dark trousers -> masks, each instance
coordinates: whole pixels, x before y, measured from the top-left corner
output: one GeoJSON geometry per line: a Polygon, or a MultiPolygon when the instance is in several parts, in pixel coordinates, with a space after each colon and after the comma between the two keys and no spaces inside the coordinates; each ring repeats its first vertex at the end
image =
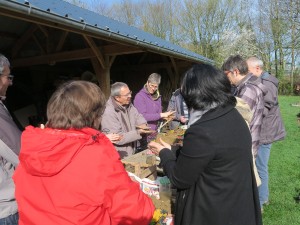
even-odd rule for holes
{"type": "Polygon", "coordinates": [[[0,225],[18,225],[19,216],[18,213],[16,213],[7,217],[3,218],[0,219],[0,225]]]}

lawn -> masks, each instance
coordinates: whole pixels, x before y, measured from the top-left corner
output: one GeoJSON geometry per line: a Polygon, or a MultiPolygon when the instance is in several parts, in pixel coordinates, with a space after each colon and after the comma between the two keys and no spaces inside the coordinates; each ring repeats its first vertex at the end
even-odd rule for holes
{"type": "Polygon", "coordinates": [[[269,163],[270,181],[270,205],[264,207],[263,219],[264,225],[300,225],[300,202],[296,203],[294,197],[300,195],[300,124],[297,124],[296,114],[300,112],[300,107],[291,106],[292,103],[300,103],[300,96],[280,96],[279,100],[281,111],[287,133],[285,140],[272,144],[271,154],[269,163]]]}

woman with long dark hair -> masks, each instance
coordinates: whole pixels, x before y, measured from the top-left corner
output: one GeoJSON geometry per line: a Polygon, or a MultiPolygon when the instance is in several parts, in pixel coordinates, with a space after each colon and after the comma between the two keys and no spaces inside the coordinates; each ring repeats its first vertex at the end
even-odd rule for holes
{"type": "Polygon", "coordinates": [[[253,165],[251,149],[251,136],[246,122],[235,108],[236,100],[232,95],[230,82],[223,72],[210,65],[195,65],[185,73],[181,87],[181,93],[189,109],[190,117],[187,130],[184,137],[182,148],[178,150],[177,156],[170,150],[171,146],[164,142],[158,143],[151,141],[148,145],[151,150],[160,157],[164,172],[169,178],[171,182],[177,189],[177,195],[175,217],[175,225],[258,225],[262,224],[257,188],[253,170],[253,165]]]}

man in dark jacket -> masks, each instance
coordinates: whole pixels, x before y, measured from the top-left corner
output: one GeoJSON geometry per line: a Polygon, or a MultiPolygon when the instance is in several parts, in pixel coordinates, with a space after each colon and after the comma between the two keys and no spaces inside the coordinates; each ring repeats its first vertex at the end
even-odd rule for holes
{"type": "Polygon", "coordinates": [[[7,88],[12,85],[13,77],[10,73],[10,64],[8,60],[4,55],[0,54],[0,125],[1,123],[0,130],[0,224],[7,224],[18,225],[18,218],[17,205],[14,194],[15,188],[12,178],[16,165],[19,163],[18,156],[20,149],[20,144],[21,132],[16,125],[13,120],[10,114],[5,106],[3,102],[5,100],[7,88]]]}
{"type": "Polygon", "coordinates": [[[278,101],[278,79],[273,76],[267,72],[263,71],[263,62],[259,59],[255,57],[250,57],[247,61],[248,67],[250,72],[254,75],[261,78],[262,83],[266,86],[268,91],[265,99],[264,100],[264,114],[262,122],[261,132],[260,137],[260,143],[256,160],[256,164],[262,183],[259,189],[259,195],[261,207],[262,208],[264,204],[269,204],[268,174],[268,163],[270,155],[270,151],[272,143],[276,141],[284,139],[285,135],[286,135],[280,112],[278,101]]]}

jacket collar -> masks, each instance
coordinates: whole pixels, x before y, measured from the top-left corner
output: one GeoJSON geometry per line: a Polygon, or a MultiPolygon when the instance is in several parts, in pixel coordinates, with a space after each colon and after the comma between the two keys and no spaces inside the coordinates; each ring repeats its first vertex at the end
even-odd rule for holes
{"type": "Polygon", "coordinates": [[[125,112],[127,108],[129,108],[132,103],[131,103],[127,106],[123,106],[117,103],[115,99],[112,97],[110,97],[109,101],[110,101],[115,110],[116,111],[120,111],[125,112]]]}
{"type": "Polygon", "coordinates": [[[226,114],[231,111],[234,107],[233,105],[229,105],[224,107],[220,106],[219,106],[210,110],[204,114],[202,116],[198,121],[191,125],[192,127],[194,124],[201,123],[207,121],[212,120],[226,114]]]}
{"type": "Polygon", "coordinates": [[[160,94],[158,89],[152,94],[149,93],[146,86],[148,84],[145,84],[142,90],[144,93],[154,100],[156,100],[160,98],[160,94]]]}

